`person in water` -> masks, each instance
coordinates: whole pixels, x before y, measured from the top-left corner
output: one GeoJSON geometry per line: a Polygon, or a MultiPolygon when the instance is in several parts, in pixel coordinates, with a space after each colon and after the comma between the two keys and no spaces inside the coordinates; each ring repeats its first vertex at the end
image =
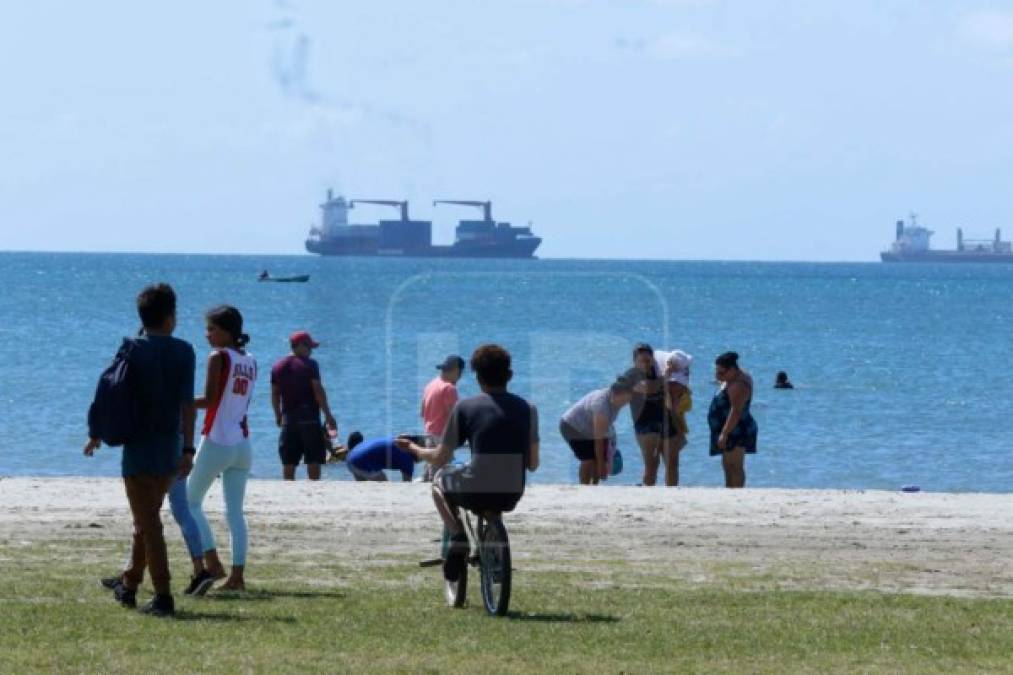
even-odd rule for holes
{"type": "Polygon", "coordinates": [[[608,458],[610,444],[614,444],[615,432],[613,424],[621,409],[629,403],[633,395],[633,383],[621,375],[611,386],[590,392],[578,401],[564,413],[560,422],[560,432],[579,462],[579,480],[582,485],[596,484],[609,476],[611,467],[608,458]]]}
{"type": "Polygon", "coordinates": [[[686,446],[689,429],[685,416],[692,408],[692,393],[689,387],[691,366],[693,357],[682,350],[675,350],[670,352],[654,350],[655,367],[663,374],[665,381],[665,404],[671,416],[675,433],[668,439],[663,448],[663,455],[665,462],[665,477],[667,486],[677,486],[679,481],[679,453],[686,446]]]}
{"type": "Polygon", "coordinates": [[[774,387],[776,389],[794,389],[793,385],[790,381],[786,372],[784,371],[779,371],[776,375],[774,387]]]}
{"type": "Polygon", "coordinates": [[[642,482],[646,487],[655,485],[660,463],[663,455],[666,461],[666,484],[673,484],[670,470],[673,448],[670,442],[677,433],[671,414],[665,403],[665,379],[656,366],[653,347],[641,342],[635,346],[633,352],[633,367],[624,377],[636,383],[630,403],[630,410],[637,443],[641,450],[644,466],[642,482]]]}
{"type": "Polygon", "coordinates": [[[708,422],[711,434],[710,456],[721,455],[727,488],[740,488],[745,486],[746,478],[744,467],[745,453],[756,453],[758,428],[750,412],[753,389],[753,378],[738,366],[739,355],[734,352],[725,352],[715,359],[715,379],[722,384],[710,405],[708,413],[708,422]]]}
{"type": "Polygon", "coordinates": [[[243,317],[235,307],[224,305],[210,310],[206,316],[206,336],[213,351],[209,357],[204,396],[196,399],[196,406],[205,410],[205,419],[193,469],[187,481],[187,496],[191,511],[200,531],[208,577],[215,580],[226,576],[218,554],[214,536],[202,507],[205,497],[213,482],[221,475],[225,510],[231,541],[232,569],[222,588],[232,591],[246,590],[244,576],[247,548],[247,526],[244,513],[245,491],[252,464],[252,452],[247,421],[247,413],[257,375],[257,361],[244,349],[250,338],[243,331],[243,317]]]}

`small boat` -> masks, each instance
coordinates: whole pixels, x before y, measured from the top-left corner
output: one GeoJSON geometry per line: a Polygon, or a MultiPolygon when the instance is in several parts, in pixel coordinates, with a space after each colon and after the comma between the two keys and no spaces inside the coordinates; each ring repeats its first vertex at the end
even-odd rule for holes
{"type": "Polygon", "coordinates": [[[310,275],[297,275],[285,277],[272,277],[265,269],[258,277],[258,281],[265,281],[285,283],[297,282],[301,283],[308,282],[310,275]]]}

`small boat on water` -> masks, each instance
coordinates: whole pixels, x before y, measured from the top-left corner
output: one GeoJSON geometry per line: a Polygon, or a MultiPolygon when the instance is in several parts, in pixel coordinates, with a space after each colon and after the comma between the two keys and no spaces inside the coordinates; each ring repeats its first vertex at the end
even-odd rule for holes
{"type": "Polygon", "coordinates": [[[258,281],[264,282],[264,281],[285,283],[300,282],[298,283],[308,282],[310,275],[298,275],[283,277],[272,277],[265,269],[258,277],[258,281]]]}

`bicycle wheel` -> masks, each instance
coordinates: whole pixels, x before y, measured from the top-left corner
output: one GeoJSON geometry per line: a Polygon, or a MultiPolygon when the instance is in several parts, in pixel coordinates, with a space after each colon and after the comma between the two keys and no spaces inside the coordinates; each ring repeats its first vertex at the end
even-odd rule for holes
{"type": "Polygon", "coordinates": [[[479,547],[481,591],[485,608],[489,615],[502,616],[508,612],[511,589],[511,557],[507,532],[501,520],[497,519],[486,521],[482,519],[479,528],[479,547]]]}

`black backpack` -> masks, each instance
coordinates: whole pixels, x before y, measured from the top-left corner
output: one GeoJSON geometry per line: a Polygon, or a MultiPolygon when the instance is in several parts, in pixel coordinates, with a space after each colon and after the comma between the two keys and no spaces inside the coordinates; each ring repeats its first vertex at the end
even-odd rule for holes
{"type": "Polygon", "coordinates": [[[88,412],[89,437],[99,439],[108,446],[120,446],[130,441],[137,433],[140,427],[141,410],[134,373],[130,363],[130,355],[136,347],[136,341],[125,337],[110,366],[100,376],[92,403],[88,412]]]}

